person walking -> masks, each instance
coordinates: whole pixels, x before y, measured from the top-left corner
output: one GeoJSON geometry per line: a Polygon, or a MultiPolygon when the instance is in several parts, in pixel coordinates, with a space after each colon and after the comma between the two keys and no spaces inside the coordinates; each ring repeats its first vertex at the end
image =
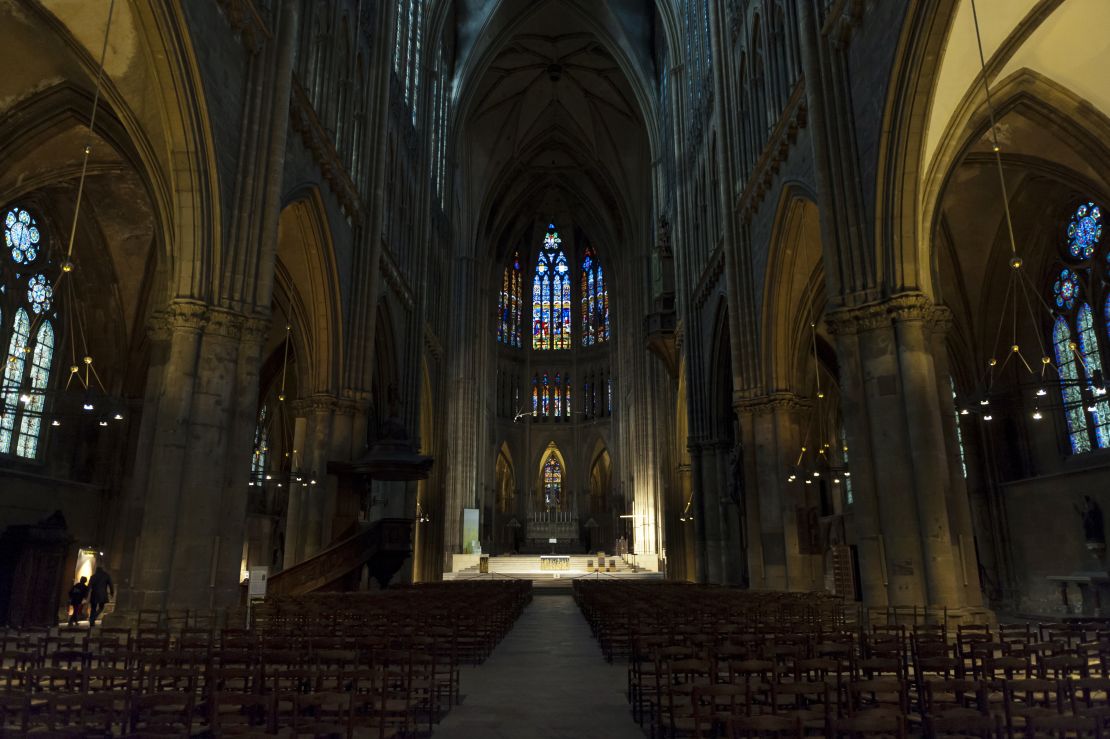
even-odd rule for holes
{"type": "Polygon", "coordinates": [[[98,565],[89,583],[89,600],[90,604],[89,625],[90,629],[94,626],[97,618],[109,600],[115,594],[111,578],[105,570],[98,565]]]}
{"type": "Polygon", "coordinates": [[[84,600],[88,594],[89,588],[87,583],[88,577],[82,576],[77,583],[75,583],[69,592],[69,599],[71,608],[71,612],[68,624],[70,626],[77,626],[84,600]]]}

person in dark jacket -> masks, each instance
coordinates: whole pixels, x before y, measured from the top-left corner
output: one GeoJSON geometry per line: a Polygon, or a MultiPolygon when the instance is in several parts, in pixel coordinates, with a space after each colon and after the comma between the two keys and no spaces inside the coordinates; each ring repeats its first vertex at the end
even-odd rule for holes
{"type": "Polygon", "coordinates": [[[89,584],[89,596],[90,606],[89,623],[90,629],[94,626],[98,616],[114,593],[112,581],[110,577],[102,567],[97,566],[89,584]]]}
{"type": "Polygon", "coordinates": [[[69,593],[69,599],[72,611],[68,623],[71,626],[77,626],[83,603],[88,594],[89,588],[87,581],[88,577],[82,576],[78,582],[74,584],[69,593]]]}

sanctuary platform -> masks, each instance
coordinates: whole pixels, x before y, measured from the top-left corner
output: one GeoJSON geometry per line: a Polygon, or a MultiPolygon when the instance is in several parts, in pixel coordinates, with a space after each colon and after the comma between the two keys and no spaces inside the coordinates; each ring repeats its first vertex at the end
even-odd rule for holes
{"type": "Polygon", "coordinates": [[[456,555],[452,558],[453,570],[444,573],[444,580],[497,579],[506,578],[529,579],[538,587],[564,585],[569,588],[573,579],[581,577],[631,579],[663,579],[662,573],[638,567],[618,556],[607,554],[600,572],[596,571],[599,558],[595,555],[512,555],[490,556],[488,562],[488,572],[481,572],[479,555],[456,555]]]}

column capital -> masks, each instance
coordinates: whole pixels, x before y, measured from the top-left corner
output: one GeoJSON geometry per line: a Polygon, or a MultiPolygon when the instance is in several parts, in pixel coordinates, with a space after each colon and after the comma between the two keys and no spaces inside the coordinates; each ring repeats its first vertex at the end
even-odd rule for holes
{"type": "Polygon", "coordinates": [[[807,410],[812,407],[812,402],[808,399],[789,392],[779,392],[761,396],[747,397],[734,397],[733,406],[737,414],[745,414],[755,416],[769,415],[779,411],[785,411],[789,412],[807,410]]]}
{"type": "Polygon", "coordinates": [[[293,400],[290,405],[291,409],[298,415],[306,415],[311,414],[318,415],[332,413],[338,410],[340,402],[335,396],[324,393],[317,393],[309,396],[293,400]]]}
{"type": "Polygon", "coordinates": [[[202,333],[209,320],[209,306],[203,302],[181,299],[173,299],[164,308],[156,312],[151,316],[148,327],[151,337],[156,340],[167,340],[173,333],[182,332],[202,333]]]}
{"type": "Polygon", "coordinates": [[[208,313],[208,320],[204,328],[205,334],[218,336],[224,338],[237,340],[241,338],[246,317],[241,313],[223,308],[211,307],[208,313]]]}
{"type": "Polygon", "coordinates": [[[829,332],[834,335],[849,335],[891,326],[895,323],[910,322],[925,322],[931,325],[951,320],[951,313],[946,307],[937,305],[932,299],[923,293],[915,292],[900,294],[883,300],[856,306],[841,308],[828,312],[825,319],[829,332]]]}

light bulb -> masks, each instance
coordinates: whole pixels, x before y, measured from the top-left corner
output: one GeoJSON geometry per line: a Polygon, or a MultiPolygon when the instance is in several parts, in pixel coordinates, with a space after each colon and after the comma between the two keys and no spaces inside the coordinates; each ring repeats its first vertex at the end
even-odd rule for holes
{"type": "Polygon", "coordinates": [[[1033,411],[1032,418],[1035,420],[1041,420],[1043,416],[1039,410],[1040,409],[1033,411]]]}
{"type": "Polygon", "coordinates": [[[969,410],[965,408],[960,410],[960,415],[965,415],[965,416],[969,414],[969,410]]]}
{"type": "Polygon", "coordinates": [[[990,403],[989,399],[985,398],[981,400],[980,399],[979,404],[982,406],[986,406],[990,403]]]}
{"type": "Polygon", "coordinates": [[[86,411],[90,411],[94,410],[94,405],[91,403],[85,403],[82,408],[86,411]]]}
{"type": "Polygon", "coordinates": [[[117,413],[113,416],[114,420],[120,421],[123,420],[123,416],[121,413],[117,413]]]}
{"type": "Polygon", "coordinates": [[[993,417],[992,415],[988,414],[987,414],[983,416],[983,420],[987,421],[991,421],[993,417]]]}
{"type": "Polygon", "coordinates": [[[1039,397],[1043,397],[1047,395],[1047,391],[1042,387],[1041,387],[1036,391],[1036,395],[1039,397]]]}
{"type": "Polygon", "coordinates": [[[59,420],[55,419],[54,419],[51,424],[53,427],[57,427],[61,425],[59,420]]]}
{"type": "Polygon", "coordinates": [[[106,421],[100,421],[99,424],[101,427],[105,427],[108,426],[108,422],[106,421]]]}

